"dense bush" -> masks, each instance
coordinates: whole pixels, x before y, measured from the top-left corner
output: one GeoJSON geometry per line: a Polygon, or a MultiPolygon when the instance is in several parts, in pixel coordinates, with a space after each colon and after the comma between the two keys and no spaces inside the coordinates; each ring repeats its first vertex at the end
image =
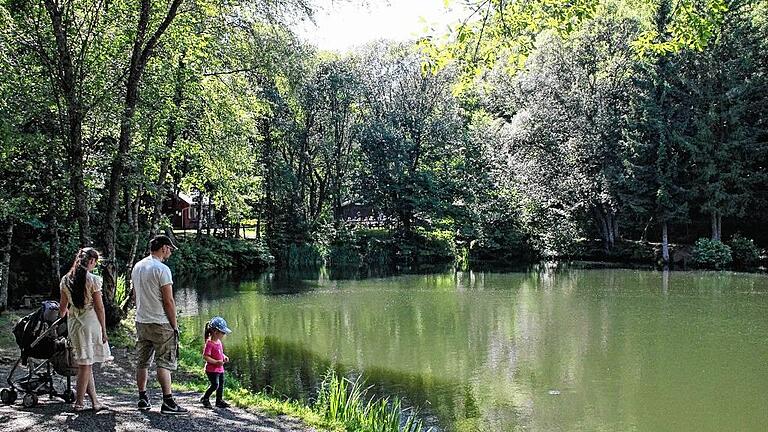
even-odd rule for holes
{"type": "Polygon", "coordinates": [[[327,252],[323,246],[317,243],[305,244],[297,244],[293,243],[288,246],[285,263],[280,263],[292,268],[297,267],[312,267],[322,265],[324,262],[327,252]]]}
{"type": "Polygon", "coordinates": [[[734,266],[738,268],[748,268],[756,266],[758,264],[760,257],[760,250],[755,244],[753,240],[742,236],[738,234],[735,234],[728,244],[730,247],[734,266]]]}
{"type": "Polygon", "coordinates": [[[693,264],[700,268],[716,269],[720,270],[730,265],[733,261],[730,247],[719,241],[705,238],[701,238],[696,241],[693,249],[692,258],[693,264]]]}
{"type": "Polygon", "coordinates": [[[363,258],[360,251],[361,248],[357,240],[357,233],[348,229],[339,229],[335,234],[333,240],[329,246],[328,259],[328,263],[332,266],[341,266],[346,267],[361,266],[363,258]]]}
{"type": "Polygon", "coordinates": [[[169,265],[177,272],[209,271],[217,269],[230,269],[251,270],[264,268],[274,263],[274,258],[264,243],[258,240],[228,239],[215,238],[206,236],[201,238],[188,241],[179,241],[179,248],[169,260],[169,265]]]}
{"type": "Polygon", "coordinates": [[[483,237],[469,242],[468,258],[470,263],[487,262],[509,264],[534,261],[539,255],[534,249],[528,237],[515,227],[499,226],[488,230],[483,237]]]}

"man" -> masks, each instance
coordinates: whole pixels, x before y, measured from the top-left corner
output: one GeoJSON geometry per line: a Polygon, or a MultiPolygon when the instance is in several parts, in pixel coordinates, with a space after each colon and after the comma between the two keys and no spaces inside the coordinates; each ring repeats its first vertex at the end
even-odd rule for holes
{"type": "Polygon", "coordinates": [[[148,369],[153,359],[156,361],[156,372],[163,394],[161,413],[173,415],[187,414],[188,410],[177,405],[173,398],[171,386],[171,372],[177,369],[178,329],[175,304],[172,290],[173,284],[170,268],[162,262],[170,257],[176,247],[166,235],[157,235],[150,242],[150,255],[135,264],[131,277],[136,302],[137,362],[136,378],[139,395],[138,409],[147,411],[152,407],[146,391],[148,375],[148,369]]]}

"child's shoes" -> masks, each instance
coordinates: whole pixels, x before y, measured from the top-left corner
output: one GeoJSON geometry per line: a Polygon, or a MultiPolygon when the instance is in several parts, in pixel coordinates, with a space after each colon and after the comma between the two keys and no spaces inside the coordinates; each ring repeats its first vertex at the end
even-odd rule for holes
{"type": "Polygon", "coordinates": [[[209,409],[213,407],[212,406],[208,398],[202,397],[201,396],[200,401],[204,407],[209,409]]]}

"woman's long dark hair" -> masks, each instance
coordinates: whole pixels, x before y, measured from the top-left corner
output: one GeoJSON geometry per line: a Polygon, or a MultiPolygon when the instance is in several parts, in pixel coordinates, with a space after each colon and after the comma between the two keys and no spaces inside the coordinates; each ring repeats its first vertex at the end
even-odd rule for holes
{"type": "Polygon", "coordinates": [[[72,266],[67,275],[69,284],[68,285],[72,298],[72,302],[75,307],[82,309],[85,304],[85,289],[88,263],[90,259],[98,259],[99,255],[97,251],[90,247],[86,247],[79,250],[75,258],[72,266]]]}

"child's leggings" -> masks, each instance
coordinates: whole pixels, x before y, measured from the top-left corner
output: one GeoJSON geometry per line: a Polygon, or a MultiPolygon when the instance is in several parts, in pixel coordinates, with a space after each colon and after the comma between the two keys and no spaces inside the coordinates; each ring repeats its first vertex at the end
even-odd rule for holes
{"type": "Polygon", "coordinates": [[[206,391],[204,395],[204,399],[208,399],[213,392],[216,391],[216,401],[223,401],[224,374],[223,372],[219,373],[215,372],[205,372],[210,382],[210,386],[206,391]]]}

